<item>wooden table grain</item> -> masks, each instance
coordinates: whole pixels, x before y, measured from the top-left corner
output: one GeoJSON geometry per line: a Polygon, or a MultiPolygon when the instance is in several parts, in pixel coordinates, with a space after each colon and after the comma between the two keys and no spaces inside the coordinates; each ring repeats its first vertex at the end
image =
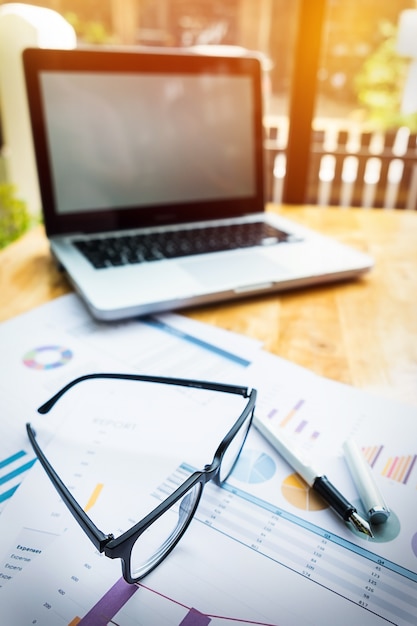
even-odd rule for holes
{"type": "MultiPolygon", "coordinates": [[[[269,206],[269,210],[275,211],[371,254],[376,261],[373,270],[358,280],[302,289],[181,311],[191,318],[261,340],[268,351],[308,368],[321,375],[409,403],[417,406],[417,213],[412,212],[303,206],[269,206]]],[[[65,277],[56,267],[50,255],[43,229],[40,225],[0,253],[0,321],[4,321],[73,290],[65,277]]]]}

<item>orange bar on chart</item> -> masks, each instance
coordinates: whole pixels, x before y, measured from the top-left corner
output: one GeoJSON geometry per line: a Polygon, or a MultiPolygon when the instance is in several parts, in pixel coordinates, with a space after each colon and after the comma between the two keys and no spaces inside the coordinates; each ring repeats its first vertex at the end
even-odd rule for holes
{"type": "Polygon", "coordinates": [[[280,423],[280,427],[285,427],[291,420],[296,413],[301,407],[304,403],[304,399],[300,399],[291,411],[286,415],[280,423]]]}
{"type": "Polygon", "coordinates": [[[95,488],[92,493],[84,509],[85,512],[89,511],[92,508],[96,502],[101,492],[104,485],[99,483],[95,488]]]}

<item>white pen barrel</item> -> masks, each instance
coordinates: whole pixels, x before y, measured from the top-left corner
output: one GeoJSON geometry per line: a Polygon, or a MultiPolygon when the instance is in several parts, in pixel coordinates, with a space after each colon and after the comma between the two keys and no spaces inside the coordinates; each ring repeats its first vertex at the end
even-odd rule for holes
{"type": "Polygon", "coordinates": [[[352,438],[344,443],[343,447],[345,455],[351,474],[359,493],[361,500],[366,512],[373,523],[381,523],[386,521],[389,515],[389,509],[386,504],[376,483],[370,467],[365,458],[360,448],[352,438]]]}
{"type": "Polygon", "coordinates": [[[303,479],[309,486],[313,486],[315,480],[320,474],[302,458],[296,450],[294,445],[280,431],[279,435],[274,433],[271,427],[264,425],[262,421],[255,418],[254,423],[256,427],[287,462],[303,479]]]}

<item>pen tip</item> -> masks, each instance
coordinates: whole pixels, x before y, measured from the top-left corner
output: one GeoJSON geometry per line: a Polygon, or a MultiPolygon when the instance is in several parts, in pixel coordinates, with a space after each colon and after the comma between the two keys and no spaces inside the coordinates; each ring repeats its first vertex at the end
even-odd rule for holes
{"type": "Polygon", "coordinates": [[[350,520],[358,531],[372,538],[375,537],[368,522],[361,517],[355,510],[350,516],[350,520]]]}

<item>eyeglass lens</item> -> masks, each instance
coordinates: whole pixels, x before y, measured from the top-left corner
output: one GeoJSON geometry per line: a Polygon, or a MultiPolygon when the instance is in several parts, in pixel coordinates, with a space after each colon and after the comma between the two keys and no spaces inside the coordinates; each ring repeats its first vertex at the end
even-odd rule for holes
{"type": "MultiPolygon", "coordinates": [[[[138,537],[132,548],[130,560],[130,575],[133,580],[139,579],[156,566],[167,554],[181,536],[193,515],[194,510],[202,489],[201,483],[196,483],[184,496],[152,523],[150,527],[138,537]]],[[[248,415],[224,453],[219,470],[219,482],[225,481],[233,469],[246,438],[251,421],[251,414],[248,415]]]]}
{"type": "Polygon", "coordinates": [[[178,501],[173,506],[167,510],[156,520],[138,537],[132,548],[130,559],[130,575],[133,580],[139,579],[156,566],[167,554],[183,534],[192,516],[202,488],[200,482],[191,487],[189,491],[178,501]]]}

